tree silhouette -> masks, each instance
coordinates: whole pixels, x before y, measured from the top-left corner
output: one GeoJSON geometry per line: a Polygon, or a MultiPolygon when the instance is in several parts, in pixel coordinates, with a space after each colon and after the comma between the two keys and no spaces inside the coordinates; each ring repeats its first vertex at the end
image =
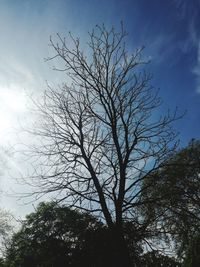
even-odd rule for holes
{"type": "Polygon", "coordinates": [[[176,244],[179,256],[183,257],[185,254],[189,244],[191,243],[194,237],[199,235],[200,229],[200,171],[200,141],[194,139],[184,148],[183,148],[169,156],[164,165],[154,172],[154,174],[144,181],[144,187],[148,188],[148,190],[144,190],[143,195],[143,200],[147,203],[145,208],[143,207],[144,216],[150,217],[154,224],[152,224],[154,233],[159,232],[164,234],[166,233],[170,234],[176,244]],[[158,201],[150,202],[150,199],[154,199],[157,197],[158,201]],[[159,221],[154,219],[159,217],[159,221]]]}
{"type": "MultiPolygon", "coordinates": [[[[5,266],[21,267],[30,266],[41,266],[45,267],[70,266],[74,267],[83,266],[97,266],[100,257],[99,252],[94,250],[93,248],[96,242],[98,242],[97,233],[101,228],[103,232],[103,225],[94,218],[85,213],[81,213],[70,209],[68,207],[59,205],[53,202],[46,203],[42,202],[38,206],[35,212],[29,214],[23,222],[20,230],[14,234],[10,243],[6,251],[5,266]]],[[[103,251],[101,257],[105,258],[103,251]]]]}
{"type": "Polygon", "coordinates": [[[143,255],[142,267],[181,267],[181,264],[174,259],[174,258],[166,256],[161,254],[156,251],[152,251],[143,255]]]}
{"type": "Polygon", "coordinates": [[[196,236],[192,237],[187,247],[185,255],[185,258],[183,263],[183,267],[198,267],[200,264],[200,236],[198,233],[196,236]]]}
{"type": "Polygon", "coordinates": [[[176,134],[172,129],[171,125],[177,118],[177,114],[168,112],[160,117],[158,111],[161,101],[156,92],[149,83],[152,76],[142,70],[142,66],[147,63],[142,59],[142,49],[138,49],[132,54],[127,51],[125,42],[126,34],[122,25],[120,33],[113,29],[107,30],[104,25],[95,28],[89,35],[89,41],[87,45],[87,54],[81,46],[80,40],[75,38],[70,33],[69,42],[58,34],[58,43],[51,41],[55,54],[50,60],[58,59],[63,66],[58,70],[66,72],[68,80],[61,88],[54,89],[49,87],[45,93],[42,103],[36,103],[38,110],[41,114],[41,119],[34,129],[33,134],[41,138],[40,147],[36,149],[36,157],[40,159],[39,166],[35,167],[33,178],[34,183],[39,183],[42,193],[57,192],[60,199],[67,201],[73,206],[91,212],[99,213],[113,233],[113,241],[116,249],[113,261],[113,266],[131,266],[129,254],[125,243],[123,222],[131,219],[142,231],[147,225],[138,214],[137,208],[145,203],[141,200],[142,181],[162,165],[169,153],[173,151],[176,145],[175,140],[176,134]]]}

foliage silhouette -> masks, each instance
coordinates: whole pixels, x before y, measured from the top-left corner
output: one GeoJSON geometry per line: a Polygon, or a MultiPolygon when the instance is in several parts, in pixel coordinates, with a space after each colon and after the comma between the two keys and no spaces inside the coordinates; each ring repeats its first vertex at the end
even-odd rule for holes
{"type": "Polygon", "coordinates": [[[152,231],[156,235],[159,231],[161,235],[170,234],[170,238],[172,238],[176,245],[177,251],[180,257],[183,257],[189,245],[195,236],[198,236],[200,229],[200,153],[200,142],[193,139],[188,145],[187,147],[181,149],[177,152],[172,154],[167,160],[165,166],[163,166],[144,182],[144,186],[149,189],[144,191],[143,199],[148,203],[143,211],[144,216],[150,217],[155,222],[154,218],[159,217],[161,221],[153,224],[152,225],[152,231]],[[159,200],[158,202],[150,203],[150,199],[154,198],[156,195],[159,200]]]}
{"type": "Polygon", "coordinates": [[[141,267],[181,267],[181,264],[174,259],[174,258],[164,255],[161,254],[156,251],[151,251],[153,252],[149,252],[143,255],[142,260],[142,262],[141,267]]]}
{"type": "MultiPolygon", "coordinates": [[[[69,266],[76,267],[80,266],[95,267],[99,267],[103,266],[108,267],[113,266],[113,258],[116,254],[113,233],[95,218],[85,213],[81,213],[70,209],[63,205],[59,205],[54,202],[45,203],[41,202],[37,208],[36,211],[27,216],[25,221],[23,221],[21,229],[14,235],[7,249],[5,260],[1,262],[2,266],[7,267],[23,267],[27,266],[36,267],[46,267],[69,266]]],[[[137,267],[149,267],[166,266],[175,267],[179,266],[174,259],[161,255],[156,252],[151,252],[144,254],[140,245],[133,241],[133,237],[134,233],[132,232],[131,225],[127,224],[125,228],[127,233],[126,238],[129,245],[129,249],[134,253],[133,257],[137,267]]]]}
{"type": "Polygon", "coordinates": [[[186,252],[185,258],[184,260],[183,267],[196,267],[200,266],[200,236],[199,234],[195,236],[190,240],[190,241],[187,247],[186,252]]]}
{"type": "Polygon", "coordinates": [[[102,224],[92,217],[85,213],[81,213],[72,210],[64,206],[60,206],[53,202],[49,203],[41,203],[37,208],[35,212],[28,215],[23,223],[21,228],[13,237],[6,254],[6,266],[20,267],[31,266],[44,266],[42,267],[51,266],[90,266],[90,264],[95,259],[90,248],[95,243],[88,245],[89,236],[91,236],[90,231],[94,232],[98,229],[102,227],[102,224]]]}

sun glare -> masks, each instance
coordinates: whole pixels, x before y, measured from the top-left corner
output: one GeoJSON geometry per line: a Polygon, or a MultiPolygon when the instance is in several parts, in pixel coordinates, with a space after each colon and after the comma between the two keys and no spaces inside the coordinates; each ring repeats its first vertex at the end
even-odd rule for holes
{"type": "Polygon", "coordinates": [[[11,110],[19,112],[22,111],[24,111],[26,102],[25,101],[25,94],[20,91],[21,90],[13,89],[15,90],[9,89],[1,89],[0,92],[0,100],[2,104],[11,110]]]}
{"type": "Polygon", "coordinates": [[[25,94],[18,88],[14,87],[12,88],[0,88],[0,133],[4,132],[6,130],[16,126],[17,121],[20,114],[24,112],[26,109],[26,99],[25,94]]]}

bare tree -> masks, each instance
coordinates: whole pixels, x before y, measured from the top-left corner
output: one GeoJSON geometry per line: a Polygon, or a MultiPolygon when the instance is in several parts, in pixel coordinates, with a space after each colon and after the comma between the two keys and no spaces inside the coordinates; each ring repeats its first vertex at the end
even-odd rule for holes
{"type": "Polygon", "coordinates": [[[126,33],[122,27],[120,32],[116,32],[113,28],[109,31],[103,26],[97,26],[89,35],[87,55],[81,47],[80,41],[69,34],[70,44],[58,34],[58,44],[51,39],[51,44],[56,54],[47,60],[59,59],[64,66],[57,70],[66,72],[72,82],[63,84],[62,88],[53,89],[49,87],[45,94],[42,104],[37,104],[42,116],[41,124],[35,128],[34,134],[41,137],[43,142],[40,148],[37,152],[37,156],[43,157],[42,165],[44,169],[38,168],[34,178],[39,178],[42,193],[58,192],[62,200],[68,201],[73,206],[92,212],[100,212],[109,228],[115,233],[116,248],[121,250],[121,260],[117,257],[118,266],[129,266],[131,262],[126,261],[127,255],[123,258],[124,248],[123,222],[130,219],[141,225],[141,218],[137,212],[137,207],[142,205],[141,193],[143,180],[161,166],[167,156],[176,146],[176,134],[170,125],[178,118],[176,112],[159,116],[159,108],[161,101],[156,92],[149,83],[152,76],[141,69],[146,62],[142,60],[142,48],[137,50],[132,54],[128,53],[125,42],[126,33]]]}

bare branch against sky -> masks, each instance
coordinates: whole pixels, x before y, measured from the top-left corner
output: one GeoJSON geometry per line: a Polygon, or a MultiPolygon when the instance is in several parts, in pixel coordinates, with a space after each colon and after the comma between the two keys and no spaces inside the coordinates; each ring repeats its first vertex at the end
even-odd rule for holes
{"type": "MultiPolygon", "coordinates": [[[[12,133],[12,127],[16,128],[19,120],[23,121],[31,119],[26,107],[27,100],[23,91],[40,94],[46,86],[46,80],[51,84],[56,84],[63,80],[63,72],[54,72],[50,69],[52,65],[58,66],[54,60],[45,64],[43,59],[51,55],[52,51],[48,44],[50,35],[55,36],[58,31],[63,37],[68,29],[85,40],[87,31],[94,25],[104,22],[106,26],[113,25],[119,25],[119,21],[123,20],[128,33],[128,50],[132,51],[134,47],[145,46],[144,54],[146,58],[151,58],[151,64],[145,67],[154,75],[152,83],[156,88],[160,87],[160,93],[166,106],[173,107],[178,106],[182,110],[188,109],[187,117],[176,123],[183,146],[193,137],[198,138],[199,134],[199,78],[200,74],[199,67],[199,42],[200,38],[199,15],[199,1],[173,0],[160,2],[155,0],[149,2],[145,0],[123,1],[114,0],[106,1],[83,1],[56,0],[40,1],[27,0],[15,1],[2,0],[0,4],[0,22],[1,37],[0,48],[1,52],[0,59],[1,63],[0,68],[0,134],[3,145],[17,142],[12,133]]],[[[17,213],[25,214],[32,206],[27,207],[17,206],[14,198],[2,197],[2,206],[7,207],[17,213]]],[[[6,192],[21,191],[21,187],[16,185],[5,172],[1,179],[1,186],[6,192]]],[[[8,161],[14,175],[19,166],[9,157],[8,161]]],[[[23,162],[20,167],[23,172],[27,168],[23,162]]]]}
{"type": "Polygon", "coordinates": [[[32,131],[32,138],[39,138],[34,151],[31,149],[31,161],[34,167],[34,171],[31,177],[33,184],[41,186],[39,191],[34,192],[40,194],[56,192],[58,201],[64,201],[74,208],[78,208],[101,215],[110,229],[114,230],[117,237],[122,241],[124,237],[123,232],[123,223],[130,218],[138,226],[145,224],[138,215],[137,208],[143,204],[141,199],[142,185],[143,180],[163,164],[167,156],[175,150],[177,144],[176,139],[177,134],[172,128],[172,123],[179,118],[176,111],[160,115],[157,110],[162,104],[157,92],[150,84],[151,76],[144,70],[146,63],[142,58],[142,49],[136,49],[131,55],[126,48],[126,33],[122,24],[119,33],[113,28],[108,30],[103,26],[98,26],[89,34],[88,49],[87,53],[82,49],[81,41],[70,33],[69,40],[58,35],[58,41],[51,40],[51,44],[54,49],[55,53],[49,60],[60,59],[62,68],[55,70],[64,72],[70,77],[71,83],[66,82],[59,88],[47,88],[42,101],[35,104],[40,115],[39,122],[36,122],[32,131]]]}

